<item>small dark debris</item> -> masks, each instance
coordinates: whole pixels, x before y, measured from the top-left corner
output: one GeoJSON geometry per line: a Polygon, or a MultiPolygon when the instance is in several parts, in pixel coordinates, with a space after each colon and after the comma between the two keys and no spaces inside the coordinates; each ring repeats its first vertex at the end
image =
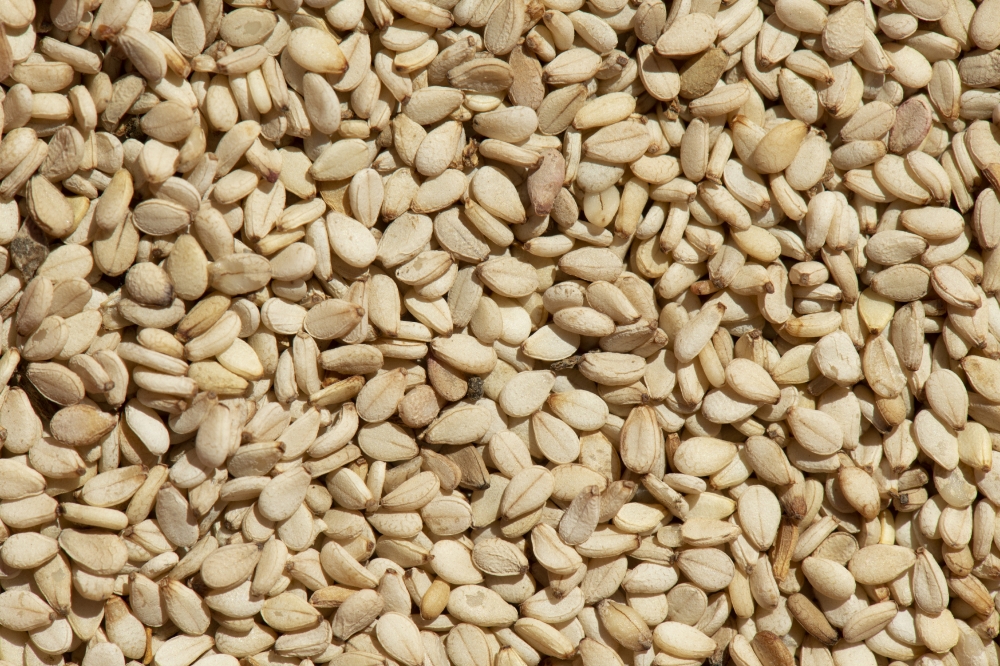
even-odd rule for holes
{"type": "Polygon", "coordinates": [[[141,191],[134,191],[132,198],[129,205],[130,209],[133,209],[140,203],[145,199],[141,191]]]}
{"type": "Polygon", "coordinates": [[[340,374],[328,373],[321,381],[321,387],[325,388],[338,382],[342,380],[344,376],[338,375],[340,374]]]}
{"type": "Polygon", "coordinates": [[[465,398],[472,401],[477,401],[483,397],[484,380],[478,376],[470,376],[467,381],[468,389],[465,398]]]}
{"type": "Polygon", "coordinates": [[[299,305],[307,308],[307,309],[312,307],[327,299],[327,296],[317,289],[310,289],[305,297],[299,301],[299,305]]]}
{"type": "Polygon", "coordinates": [[[11,243],[9,249],[12,262],[21,272],[26,281],[31,279],[38,268],[47,256],[48,250],[47,240],[44,234],[31,219],[27,219],[11,243]]]}
{"type": "Polygon", "coordinates": [[[124,282],[125,275],[124,273],[114,276],[104,274],[101,281],[106,283],[112,287],[112,291],[122,288],[124,286],[124,282]]]}
{"type": "Polygon", "coordinates": [[[153,263],[158,263],[169,256],[172,246],[167,245],[162,241],[156,241],[153,245],[150,254],[149,261],[153,263]]]}
{"type": "Polygon", "coordinates": [[[114,135],[122,140],[133,139],[143,142],[147,139],[147,135],[141,128],[141,116],[126,116],[115,131],[114,135]]]}
{"type": "Polygon", "coordinates": [[[200,576],[193,576],[187,580],[187,582],[190,588],[201,595],[205,595],[211,591],[207,584],[204,583],[200,576]]]}
{"type": "Polygon", "coordinates": [[[550,364],[549,369],[555,372],[562,371],[574,368],[580,361],[583,357],[576,355],[550,364]]]}

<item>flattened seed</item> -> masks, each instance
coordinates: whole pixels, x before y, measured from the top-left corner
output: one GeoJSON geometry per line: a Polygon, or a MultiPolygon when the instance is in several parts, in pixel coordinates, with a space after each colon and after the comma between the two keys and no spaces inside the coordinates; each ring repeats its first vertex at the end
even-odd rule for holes
{"type": "Polygon", "coordinates": [[[851,559],[849,566],[851,572],[857,581],[863,584],[877,584],[891,581],[914,565],[915,559],[914,552],[901,546],[894,546],[877,544],[860,549],[851,559]]]}

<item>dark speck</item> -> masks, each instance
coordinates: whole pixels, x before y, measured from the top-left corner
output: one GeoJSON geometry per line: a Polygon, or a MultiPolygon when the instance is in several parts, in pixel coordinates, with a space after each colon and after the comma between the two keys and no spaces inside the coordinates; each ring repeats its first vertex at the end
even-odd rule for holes
{"type": "Polygon", "coordinates": [[[482,398],[483,392],[484,380],[478,376],[472,376],[467,379],[468,389],[465,398],[471,401],[476,401],[482,398]]]}

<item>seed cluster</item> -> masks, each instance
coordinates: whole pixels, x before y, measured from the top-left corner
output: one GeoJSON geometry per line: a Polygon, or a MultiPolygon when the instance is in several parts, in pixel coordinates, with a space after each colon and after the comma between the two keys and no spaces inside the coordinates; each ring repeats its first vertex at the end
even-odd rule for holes
{"type": "Polygon", "coordinates": [[[1000,0],[473,0],[0,0],[0,440],[0,666],[700,666],[1000,666],[1000,198],[1000,0]]]}

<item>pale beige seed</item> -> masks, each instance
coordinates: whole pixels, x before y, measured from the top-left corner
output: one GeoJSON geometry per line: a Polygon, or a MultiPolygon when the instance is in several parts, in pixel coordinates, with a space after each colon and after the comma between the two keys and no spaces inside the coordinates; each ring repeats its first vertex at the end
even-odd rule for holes
{"type": "Polygon", "coordinates": [[[808,128],[803,122],[793,120],[779,125],[766,134],[757,145],[753,152],[751,159],[754,165],[761,173],[776,173],[787,167],[792,161],[798,151],[799,145],[806,136],[808,128]]]}
{"type": "Polygon", "coordinates": [[[834,418],[819,410],[794,408],[788,411],[788,424],[798,440],[804,448],[818,455],[829,455],[839,450],[842,445],[841,427],[834,418]]]}
{"type": "Polygon", "coordinates": [[[654,410],[647,406],[641,406],[632,410],[622,427],[619,446],[622,462],[631,470],[640,474],[649,473],[656,462],[657,453],[662,446],[663,436],[654,410]]]}
{"type": "Polygon", "coordinates": [[[320,621],[319,612],[305,600],[300,597],[286,592],[266,600],[261,609],[261,616],[268,625],[277,630],[291,632],[307,629],[320,621]]]}
{"type": "Polygon", "coordinates": [[[398,661],[409,666],[418,666],[423,663],[425,652],[418,629],[409,616],[396,613],[386,613],[381,617],[376,625],[376,634],[382,646],[398,661]]]}
{"type": "Polygon", "coordinates": [[[590,392],[574,390],[551,394],[546,401],[548,405],[558,417],[576,430],[587,432],[597,430],[606,423],[609,412],[608,405],[597,396],[590,392]]]}
{"type": "Polygon", "coordinates": [[[64,366],[54,363],[33,363],[28,366],[27,375],[35,387],[45,396],[58,404],[67,406],[75,404],[83,399],[85,390],[82,381],[77,375],[64,366]]]}
{"type": "Polygon", "coordinates": [[[260,556],[260,550],[257,544],[236,544],[229,546],[225,546],[211,553],[202,564],[201,574],[206,583],[212,587],[220,588],[229,587],[243,581],[250,576],[260,556]]]}
{"type": "Polygon", "coordinates": [[[734,575],[734,565],[730,557],[720,550],[712,548],[698,548],[687,551],[683,551],[683,555],[678,557],[678,566],[688,579],[701,588],[707,591],[719,590],[729,585],[734,575]]]}
{"type": "Polygon", "coordinates": [[[291,516],[301,503],[304,498],[310,479],[309,474],[300,468],[295,468],[273,478],[263,490],[258,501],[258,506],[263,516],[271,520],[282,520],[291,516]]]}
{"type": "Polygon", "coordinates": [[[429,502],[436,494],[440,485],[438,478],[431,472],[423,472],[405,481],[392,491],[384,496],[381,502],[382,506],[397,511],[415,510],[421,508],[429,502]]]}
{"type": "Polygon", "coordinates": [[[872,520],[878,515],[880,508],[880,502],[877,485],[870,475],[862,469],[855,467],[842,467],[838,475],[838,483],[847,502],[867,520],[872,520]]]}
{"type": "Polygon", "coordinates": [[[725,441],[708,437],[694,437],[681,442],[679,447],[675,450],[673,460],[678,471],[695,476],[708,476],[724,468],[733,458],[736,454],[736,447],[725,441]]]}
{"type": "Polygon", "coordinates": [[[511,381],[505,385],[499,396],[498,404],[508,416],[519,417],[528,416],[538,410],[546,400],[555,381],[555,376],[550,372],[544,371],[520,373],[511,381]]]}
{"type": "Polygon", "coordinates": [[[488,261],[480,265],[477,269],[477,274],[483,282],[502,295],[514,298],[525,296],[535,291],[538,287],[538,282],[536,274],[530,266],[512,258],[501,258],[488,261]]]}
{"type": "Polygon", "coordinates": [[[780,519],[780,505],[775,495],[761,485],[750,489],[740,497],[737,507],[737,512],[744,535],[751,544],[759,550],[767,550],[773,543],[777,535],[780,519]]]}
{"type": "Polygon", "coordinates": [[[589,486],[573,500],[560,520],[558,530],[560,538],[568,545],[578,545],[586,541],[592,535],[600,516],[600,492],[598,486],[589,486]]]}
{"type": "Polygon", "coordinates": [[[897,609],[895,602],[890,601],[872,605],[853,615],[843,629],[843,635],[846,641],[859,642],[876,634],[884,628],[896,615],[897,609]]]}
{"type": "Polygon", "coordinates": [[[915,552],[901,546],[879,545],[866,546],[859,550],[852,558],[849,564],[850,571],[861,584],[878,584],[874,581],[889,581],[910,568],[915,562],[915,552]]]}
{"type": "Polygon", "coordinates": [[[958,449],[957,438],[953,430],[948,426],[931,411],[924,410],[917,414],[913,424],[913,433],[915,441],[920,450],[946,469],[954,469],[958,463],[958,449]]]}
{"type": "Polygon", "coordinates": [[[542,506],[551,494],[554,487],[555,481],[550,472],[544,468],[533,466],[523,470],[513,477],[510,484],[504,489],[500,503],[499,508],[501,514],[508,517],[516,517],[524,515],[542,506]]]}
{"type": "Polygon", "coordinates": [[[541,522],[532,531],[532,543],[535,556],[540,564],[553,573],[565,575],[574,572],[581,562],[580,554],[562,542],[557,533],[552,527],[541,522]]]}
{"type": "Polygon", "coordinates": [[[72,446],[88,446],[97,442],[115,427],[117,421],[113,416],[85,404],[65,408],[54,414],[50,422],[50,429],[55,439],[72,446]]]}
{"type": "Polygon", "coordinates": [[[850,571],[836,562],[816,557],[808,557],[802,563],[802,570],[806,577],[814,587],[828,597],[841,600],[849,598],[854,593],[855,581],[850,571]]]}
{"type": "Polygon", "coordinates": [[[666,622],[657,626],[653,634],[654,644],[661,650],[675,657],[685,659],[702,659],[710,655],[716,648],[715,642],[693,627],[677,622],[666,622]]]}
{"type": "Polygon", "coordinates": [[[64,552],[72,559],[96,574],[110,575],[118,573],[124,565],[127,554],[126,546],[121,538],[113,534],[89,533],[70,529],[62,532],[59,537],[59,543],[64,552]]]}
{"type": "Polygon", "coordinates": [[[943,573],[938,563],[926,551],[918,554],[913,571],[913,593],[914,601],[919,609],[925,613],[936,615],[944,611],[949,601],[949,590],[943,573]]]}
{"type": "Polygon", "coordinates": [[[992,371],[996,361],[977,356],[968,356],[961,360],[962,367],[972,387],[978,392],[992,401],[1000,395],[994,387],[996,376],[992,371]]]}
{"type": "Polygon", "coordinates": [[[640,379],[645,371],[644,359],[635,355],[610,352],[598,353],[592,352],[584,355],[577,367],[585,377],[601,384],[612,386],[627,386],[640,379]]]}
{"type": "Polygon", "coordinates": [[[473,585],[467,585],[454,588],[451,593],[448,603],[448,613],[463,622],[467,622],[482,627],[504,627],[513,624],[517,619],[517,610],[508,604],[496,593],[484,587],[473,585]]]}
{"type": "Polygon", "coordinates": [[[958,375],[948,370],[940,370],[930,374],[925,384],[925,391],[932,410],[947,424],[954,429],[959,430],[965,427],[968,417],[968,400],[967,393],[958,375]]]}
{"type": "Polygon", "coordinates": [[[734,359],[726,368],[726,380],[728,385],[741,395],[754,401],[774,403],[780,399],[780,391],[768,373],[760,366],[747,359],[734,359]]]}
{"type": "Polygon", "coordinates": [[[55,618],[55,612],[41,599],[29,591],[9,591],[0,595],[0,616],[4,627],[17,631],[28,631],[47,627],[55,618]]]}
{"type": "Polygon", "coordinates": [[[689,362],[693,360],[707,343],[721,321],[726,309],[721,303],[714,306],[705,308],[695,317],[686,323],[677,334],[677,339],[675,343],[674,353],[679,362],[689,362]]]}
{"type": "Polygon", "coordinates": [[[634,651],[648,649],[656,638],[636,611],[627,605],[606,600],[597,605],[598,614],[604,627],[622,645],[634,651]]]}

